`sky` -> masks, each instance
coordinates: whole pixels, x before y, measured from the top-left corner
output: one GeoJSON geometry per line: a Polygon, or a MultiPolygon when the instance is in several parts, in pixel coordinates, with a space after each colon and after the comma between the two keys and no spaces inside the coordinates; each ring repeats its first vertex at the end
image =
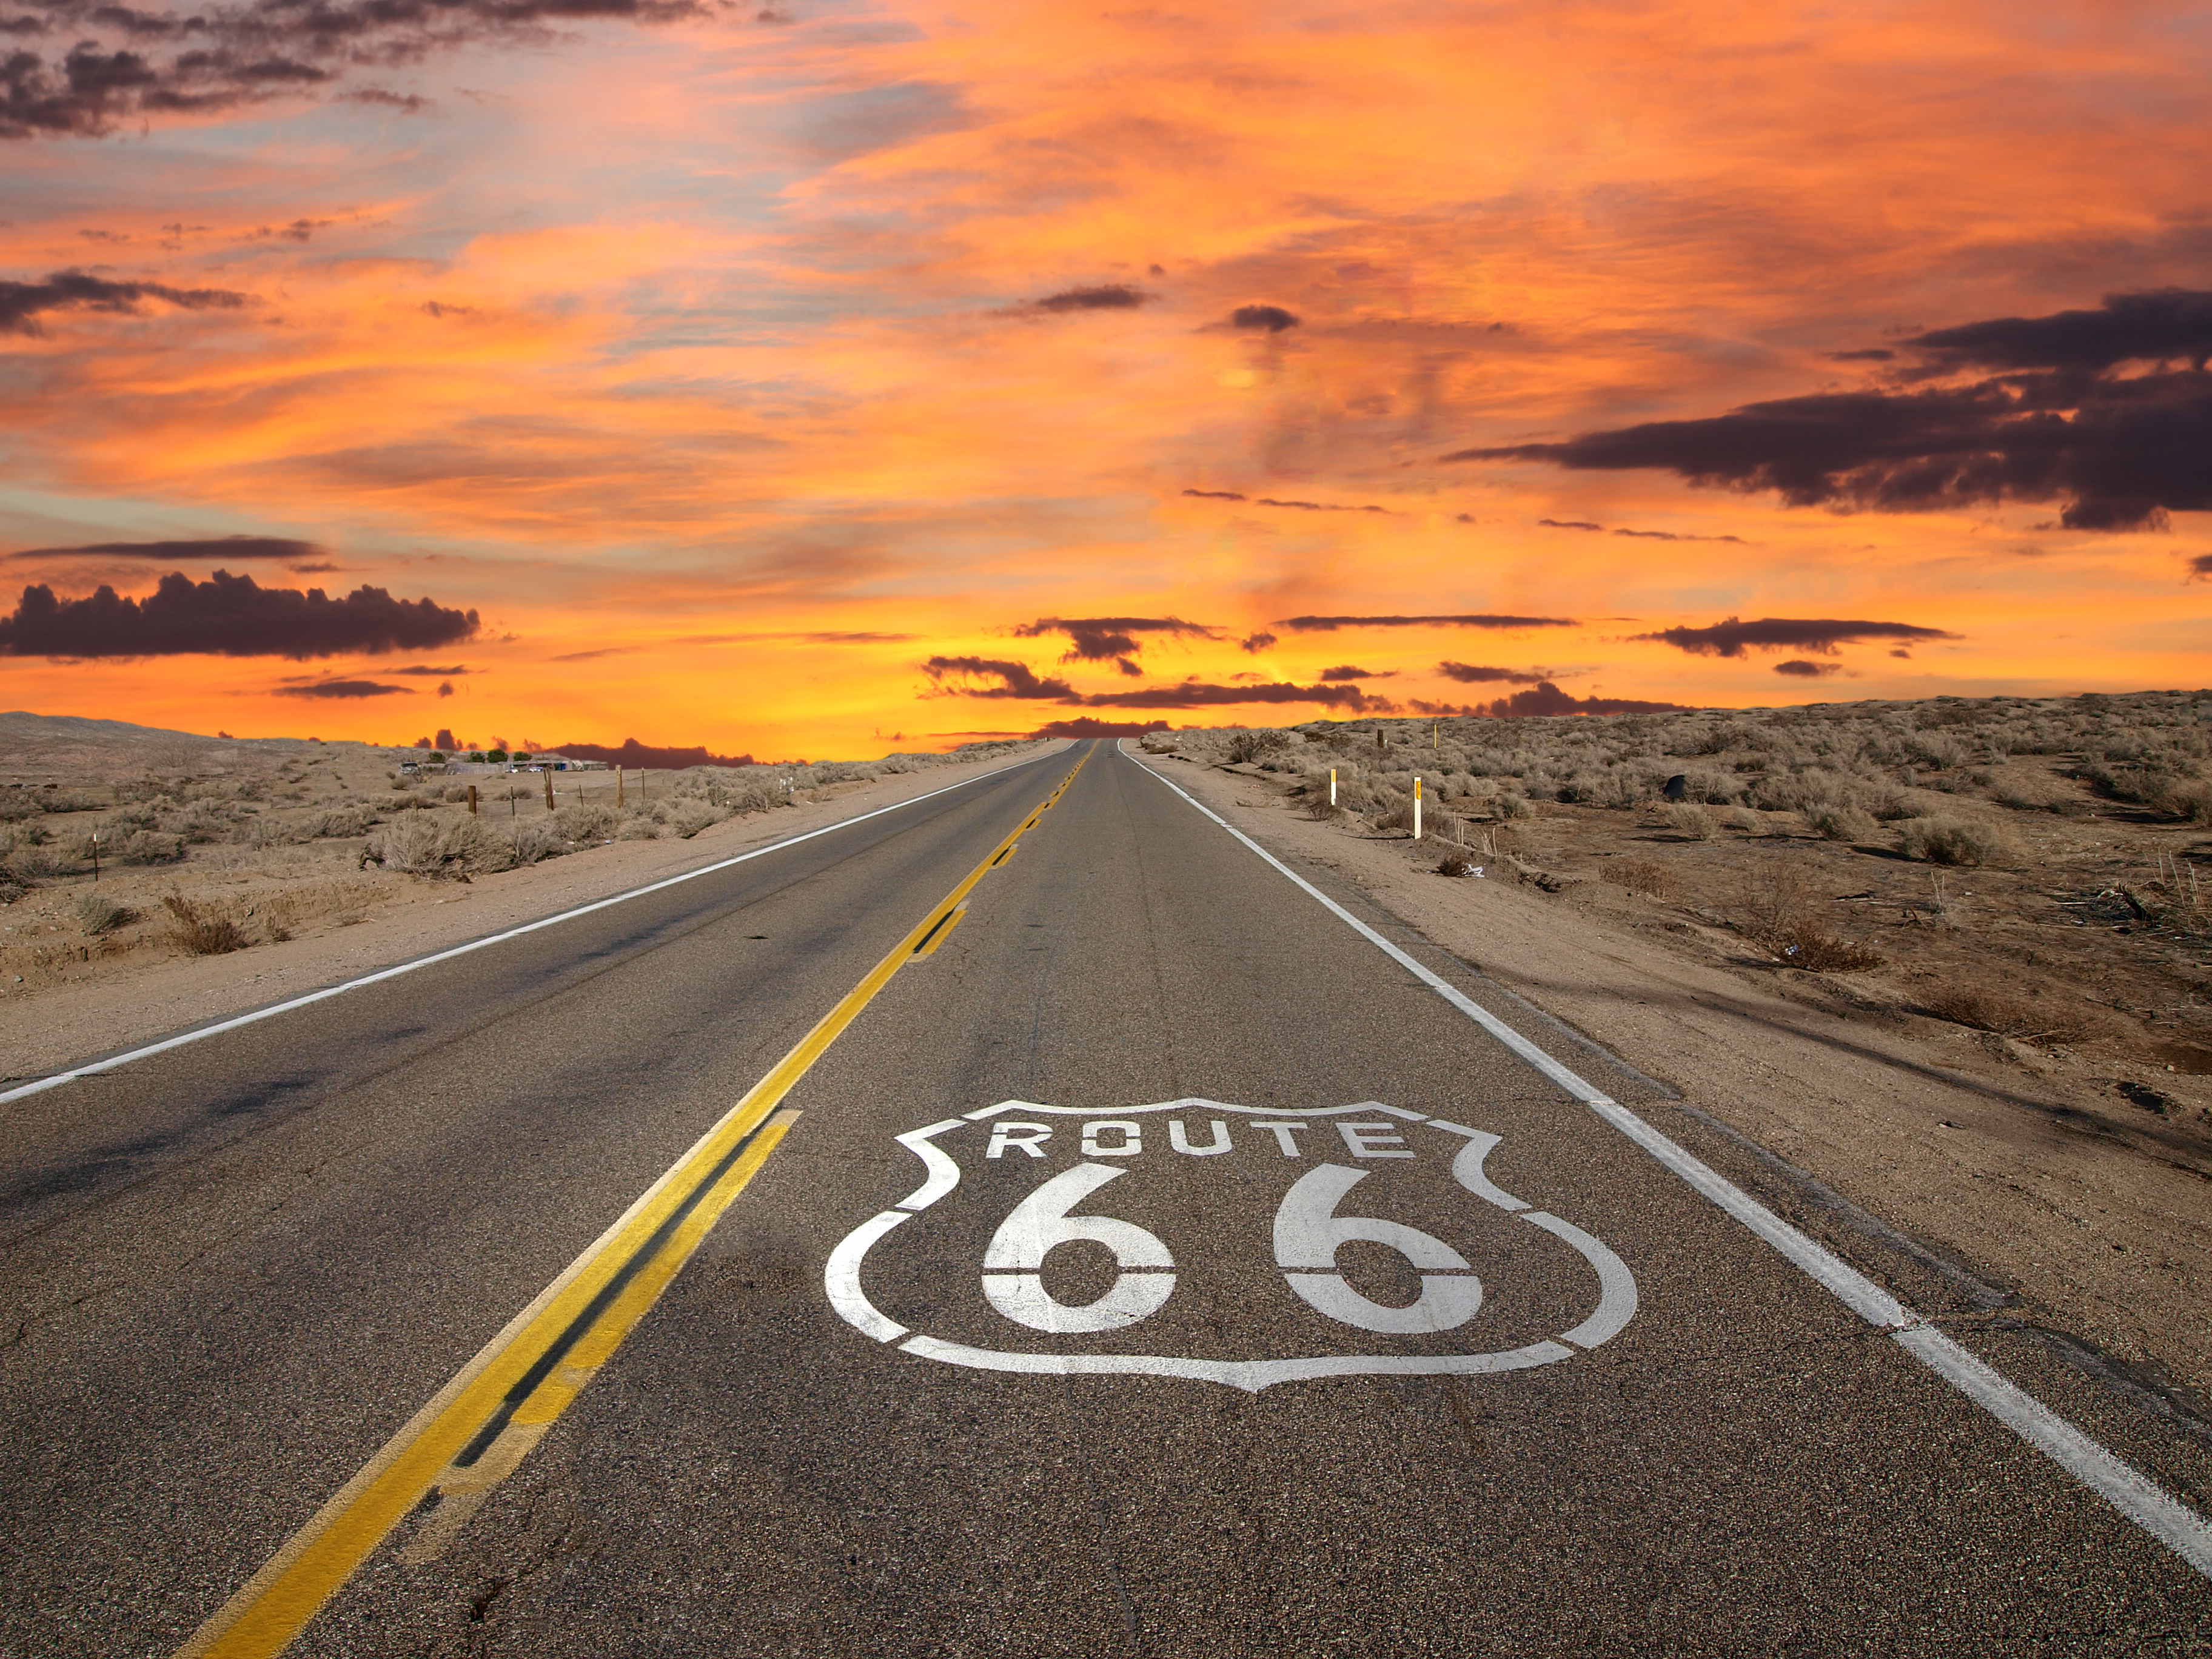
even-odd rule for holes
{"type": "Polygon", "coordinates": [[[2185,3],[1804,0],[1071,5],[1054,0],[268,0],[143,10],[75,0],[0,2],[0,706],[241,735],[687,745],[768,759],[943,748],[983,735],[1449,713],[1543,713],[2195,687],[2212,679],[2212,11],[2185,3]]]}

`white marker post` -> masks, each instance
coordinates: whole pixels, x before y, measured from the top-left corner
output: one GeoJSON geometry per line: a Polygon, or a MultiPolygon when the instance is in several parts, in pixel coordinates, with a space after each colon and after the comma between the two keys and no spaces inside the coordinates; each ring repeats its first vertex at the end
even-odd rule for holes
{"type": "Polygon", "coordinates": [[[1337,804],[1337,769],[1332,768],[1329,772],[1329,805],[1333,809],[1337,804]]]}
{"type": "Polygon", "coordinates": [[[1417,841],[1422,838],[1422,780],[1419,775],[1415,775],[1413,781],[1413,838],[1417,841]]]}

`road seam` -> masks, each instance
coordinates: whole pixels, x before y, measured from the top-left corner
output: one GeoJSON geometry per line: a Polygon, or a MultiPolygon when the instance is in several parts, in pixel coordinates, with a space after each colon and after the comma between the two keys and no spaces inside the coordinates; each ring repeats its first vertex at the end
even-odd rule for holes
{"type": "Polygon", "coordinates": [[[945,896],[608,1229],[492,1340],[176,1651],[175,1659],[263,1659],[283,1651],[406,1515],[422,1508],[424,1526],[410,1553],[434,1559],[495,1485],[513,1469],[646,1313],[773,1151],[799,1113],[778,1109],[781,1101],[925,941],[939,933],[979,882],[1060,797],[1090,756],[1087,750],[1042,805],[1013,830],[945,896]],[[451,1497],[459,1513],[441,1522],[437,1512],[451,1497]]]}
{"type": "Polygon", "coordinates": [[[93,1061],[0,1092],[0,1106],[82,1078],[115,1070],[125,1065],[526,935],[544,928],[659,891],[937,798],[1033,763],[1026,762],[979,775],[940,789],[787,838],[580,906],[413,959],[362,976],[93,1061]]]}
{"type": "Polygon", "coordinates": [[[1633,1112],[1618,1103],[1322,891],[1246,834],[1153,768],[1139,763],[1140,769],[1174,792],[1528,1064],[1766,1243],[1870,1324],[1891,1336],[1944,1380],[2044,1454],[2201,1575],[2212,1580],[2212,1525],[1815,1241],[1753,1198],[1633,1112]]]}

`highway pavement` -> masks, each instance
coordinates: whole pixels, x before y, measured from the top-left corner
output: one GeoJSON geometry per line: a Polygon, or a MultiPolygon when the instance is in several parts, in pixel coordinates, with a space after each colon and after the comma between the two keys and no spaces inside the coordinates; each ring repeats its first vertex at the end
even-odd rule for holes
{"type": "Polygon", "coordinates": [[[2204,1461],[2108,1401],[2062,1399],[2090,1450],[2015,1421],[1938,1328],[1740,1206],[1686,1153],[1668,1090],[1574,1041],[1382,918],[1328,905],[1127,755],[1093,744],[487,949],[0,1105],[0,1650],[13,1654],[1310,1655],[2207,1652],[2212,1584],[2176,1505],[2204,1461]],[[2152,1472],[2136,1513],[2095,1484],[2103,1445],[2152,1472]]]}

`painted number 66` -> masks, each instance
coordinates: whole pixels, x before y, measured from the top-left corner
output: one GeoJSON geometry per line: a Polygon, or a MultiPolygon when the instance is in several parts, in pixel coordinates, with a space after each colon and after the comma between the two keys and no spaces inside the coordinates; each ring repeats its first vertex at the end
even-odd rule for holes
{"type": "MultiPolygon", "coordinates": [[[[1162,1240],[1133,1223],[1109,1217],[1069,1215],[1068,1211],[1127,1170],[1082,1163],[1042,1184],[1010,1213],[987,1246],[981,1283],[986,1299],[1004,1316],[1033,1329],[1057,1334],[1090,1334],[1122,1328],[1159,1310],[1176,1282],[1172,1255],[1162,1240]],[[1051,1249],[1073,1240],[1096,1241],[1112,1250],[1120,1273],[1106,1292],[1090,1304],[1073,1306],[1056,1301],[1042,1286],[1042,1268],[1051,1249]]],[[[1464,1259],[1448,1244],[1411,1226],[1377,1218],[1337,1215],[1335,1207],[1369,1171],[1323,1164],[1310,1171],[1288,1191],[1275,1213],[1273,1232],[1275,1259],[1291,1290],[1316,1310],[1340,1323],[1381,1334],[1407,1334],[1448,1330],[1470,1319],[1481,1305],[1482,1288],[1464,1259]],[[1411,1305],[1390,1308],[1354,1291],[1336,1267],[1337,1249],[1352,1241],[1380,1243],[1401,1254],[1420,1276],[1421,1291],[1411,1305]]]]}

